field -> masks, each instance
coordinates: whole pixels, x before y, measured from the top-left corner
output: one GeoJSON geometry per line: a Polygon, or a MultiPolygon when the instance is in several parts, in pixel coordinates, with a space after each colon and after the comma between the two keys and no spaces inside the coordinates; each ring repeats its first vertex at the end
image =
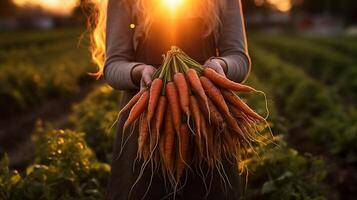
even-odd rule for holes
{"type": "MultiPolygon", "coordinates": [[[[1,115],[0,150],[3,154],[0,163],[0,199],[82,199],[105,199],[105,189],[110,170],[110,161],[115,128],[109,129],[116,118],[121,92],[115,91],[101,81],[97,81],[86,73],[95,69],[90,60],[88,50],[88,42],[80,30],[55,30],[57,31],[37,32],[0,33],[0,111],[1,115]]],[[[357,184],[357,171],[354,166],[357,162],[357,81],[355,77],[357,73],[357,38],[342,36],[319,38],[294,35],[267,35],[260,33],[251,33],[249,39],[253,68],[248,83],[266,92],[268,96],[271,115],[270,119],[278,146],[272,145],[255,147],[261,157],[253,156],[247,161],[249,168],[249,181],[245,190],[245,178],[242,176],[242,188],[237,188],[248,199],[352,199],[356,194],[353,187],[357,184]]],[[[260,112],[264,113],[264,103],[261,96],[246,95],[247,102],[260,112]]]]}

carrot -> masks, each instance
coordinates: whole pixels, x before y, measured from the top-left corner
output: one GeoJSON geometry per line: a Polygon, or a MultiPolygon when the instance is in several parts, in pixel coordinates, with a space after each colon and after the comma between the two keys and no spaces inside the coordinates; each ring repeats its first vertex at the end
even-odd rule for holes
{"type": "Polygon", "coordinates": [[[196,130],[198,135],[200,134],[201,117],[200,113],[199,104],[195,96],[191,95],[190,98],[190,110],[193,116],[195,127],[196,130]]]}
{"type": "Polygon", "coordinates": [[[158,78],[153,80],[150,89],[150,96],[148,106],[148,114],[147,119],[149,124],[150,122],[153,117],[155,110],[156,107],[160,96],[163,85],[163,81],[160,79],[158,78]]]}
{"type": "Polygon", "coordinates": [[[236,91],[243,92],[250,92],[255,91],[255,89],[249,86],[232,81],[221,75],[217,73],[217,72],[210,68],[205,68],[203,72],[203,75],[209,79],[217,85],[222,88],[224,88],[236,91]]]}
{"type": "Polygon", "coordinates": [[[145,110],[149,100],[149,92],[150,91],[146,90],[145,91],[141,96],[139,100],[137,102],[132,108],[126,121],[124,125],[124,130],[138,118],[141,113],[145,110]]]}
{"type": "Polygon", "coordinates": [[[155,151],[158,144],[159,138],[159,131],[156,131],[159,129],[157,129],[155,124],[154,122],[156,119],[156,115],[151,123],[152,123],[152,124],[150,128],[151,128],[150,133],[150,137],[151,135],[150,140],[149,149],[151,154],[155,151]]]}
{"type": "Polygon", "coordinates": [[[206,126],[207,142],[208,150],[210,154],[210,158],[209,156],[208,161],[213,167],[215,160],[217,160],[218,155],[217,154],[218,149],[217,148],[216,144],[216,140],[215,136],[218,134],[214,134],[215,130],[214,130],[208,126],[206,126]]]}
{"type": "Polygon", "coordinates": [[[231,115],[224,115],[225,123],[226,121],[229,127],[230,128],[236,133],[243,137],[243,133],[244,134],[242,130],[239,126],[235,118],[231,115]]]}
{"type": "Polygon", "coordinates": [[[234,140],[230,133],[229,132],[225,130],[222,135],[223,135],[223,140],[222,144],[226,154],[230,155],[234,154],[235,144],[234,145],[234,140]]]}
{"type": "Polygon", "coordinates": [[[165,133],[164,131],[165,138],[164,145],[164,162],[166,166],[167,169],[172,170],[173,170],[173,166],[174,162],[172,157],[173,155],[174,146],[175,140],[175,132],[172,118],[171,113],[170,111],[167,111],[166,114],[165,133]]]}
{"type": "Polygon", "coordinates": [[[120,116],[123,113],[127,111],[133,107],[137,102],[140,99],[141,95],[147,90],[141,90],[121,109],[118,115],[120,116]]]}
{"type": "Polygon", "coordinates": [[[214,126],[219,127],[222,125],[223,125],[223,120],[222,116],[216,107],[210,99],[208,99],[208,103],[209,107],[208,111],[207,108],[201,103],[199,106],[201,110],[204,114],[204,117],[209,121],[210,119],[210,124],[211,122],[214,126]]]}
{"type": "Polygon", "coordinates": [[[179,135],[180,139],[179,148],[179,152],[177,156],[177,168],[176,175],[177,180],[179,180],[182,175],[185,168],[185,164],[187,163],[188,152],[189,144],[189,137],[190,139],[189,130],[187,124],[182,124],[180,128],[180,133],[179,135]]]}
{"type": "Polygon", "coordinates": [[[158,99],[158,104],[155,112],[156,118],[155,116],[156,121],[155,119],[155,124],[157,132],[159,132],[160,128],[161,128],[165,113],[165,112],[167,105],[167,100],[165,96],[160,96],[159,101],[158,99]]]}
{"type": "Polygon", "coordinates": [[[234,106],[230,104],[229,107],[230,110],[233,116],[239,120],[242,120],[248,123],[254,124],[255,123],[254,120],[253,120],[244,113],[234,106]]]}
{"type": "Polygon", "coordinates": [[[208,102],[207,97],[202,86],[199,78],[196,71],[193,69],[188,69],[186,72],[187,77],[191,87],[192,87],[192,90],[203,100],[206,107],[208,110],[208,102]]]}
{"type": "Polygon", "coordinates": [[[239,107],[243,112],[252,117],[259,120],[263,120],[265,119],[258,114],[245,103],[236,95],[231,91],[223,89],[222,92],[222,94],[226,100],[234,106],[239,107]]]}
{"type": "Polygon", "coordinates": [[[147,139],[149,131],[148,129],[147,116],[147,112],[144,112],[140,118],[139,129],[138,146],[138,155],[142,155],[143,151],[143,147],[147,139]]]}
{"type": "Polygon", "coordinates": [[[142,156],[143,154],[143,159],[145,162],[148,161],[148,160],[150,156],[150,152],[149,145],[145,145],[144,144],[143,148],[142,152],[143,150],[142,156]]]}
{"type": "Polygon", "coordinates": [[[229,109],[232,114],[235,118],[239,119],[243,118],[242,113],[239,109],[231,104],[228,104],[229,109]]]}
{"type": "Polygon", "coordinates": [[[175,85],[176,85],[180,100],[180,104],[182,109],[187,116],[189,115],[189,99],[190,101],[189,94],[188,85],[184,75],[183,73],[176,73],[173,78],[175,85]]]}
{"type": "Polygon", "coordinates": [[[220,91],[208,78],[201,76],[200,79],[202,85],[206,92],[210,98],[215,104],[218,108],[222,110],[225,114],[229,114],[229,109],[220,91]]]}
{"type": "Polygon", "coordinates": [[[160,152],[159,150],[160,155],[159,153],[160,156],[159,156],[162,162],[160,162],[162,171],[162,172],[165,176],[166,171],[168,170],[167,165],[164,159],[165,157],[165,141],[166,135],[164,134],[160,136],[159,147],[160,152]]]}
{"type": "Polygon", "coordinates": [[[203,150],[201,132],[201,115],[198,102],[195,97],[196,96],[191,95],[190,98],[190,110],[193,116],[194,123],[196,132],[196,134],[194,137],[197,149],[198,155],[198,156],[200,159],[204,156],[203,154],[203,150]]]}
{"type": "Polygon", "coordinates": [[[167,98],[171,112],[172,112],[172,116],[175,129],[177,132],[178,133],[179,133],[181,124],[181,119],[182,113],[181,115],[181,110],[178,97],[178,93],[176,88],[173,82],[169,82],[166,86],[166,92],[167,98]]]}
{"type": "Polygon", "coordinates": [[[194,149],[194,154],[196,157],[198,161],[202,161],[204,157],[204,144],[202,142],[202,137],[198,136],[199,135],[194,135],[195,148],[194,149]]]}

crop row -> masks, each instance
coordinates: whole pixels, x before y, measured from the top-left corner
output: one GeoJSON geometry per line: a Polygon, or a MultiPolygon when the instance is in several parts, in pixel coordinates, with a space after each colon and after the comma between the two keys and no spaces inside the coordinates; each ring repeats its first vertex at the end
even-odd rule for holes
{"type": "Polygon", "coordinates": [[[66,39],[62,39],[58,41],[45,44],[46,45],[38,46],[34,45],[26,48],[1,49],[0,50],[0,57],[1,61],[0,65],[2,66],[7,64],[26,63],[45,63],[49,61],[56,60],[57,57],[65,52],[75,49],[80,45],[76,43],[78,38],[73,37],[66,39]]]}
{"type": "Polygon", "coordinates": [[[70,41],[54,48],[52,53],[48,55],[44,55],[44,51],[37,49],[30,53],[18,51],[18,55],[16,51],[8,53],[8,59],[0,65],[0,83],[2,86],[0,90],[0,97],[1,113],[5,114],[9,114],[28,109],[31,106],[40,104],[45,99],[51,97],[67,95],[79,91],[81,83],[89,78],[86,72],[90,71],[92,67],[89,54],[85,48],[75,48],[76,43],[70,41]],[[22,59],[15,59],[18,57],[22,59]]]}
{"type": "Polygon", "coordinates": [[[349,111],[345,111],[337,95],[332,92],[330,88],[311,78],[300,68],[294,65],[287,63],[275,54],[263,48],[255,43],[251,43],[251,49],[255,49],[251,54],[254,61],[254,72],[260,80],[270,86],[275,103],[280,115],[286,118],[286,126],[290,130],[289,133],[294,138],[302,138],[309,139],[314,146],[319,148],[323,147],[324,152],[334,155],[338,155],[342,157],[346,163],[353,163],[357,161],[357,138],[356,125],[353,121],[357,119],[357,113],[355,109],[350,109],[349,111]]]}
{"type": "Polygon", "coordinates": [[[97,160],[93,151],[87,146],[83,137],[84,133],[67,130],[56,130],[49,127],[44,127],[39,125],[33,135],[33,142],[36,147],[35,158],[26,168],[25,172],[20,174],[18,171],[9,169],[9,161],[6,155],[1,155],[0,166],[0,199],[20,200],[25,199],[29,200],[42,199],[53,200],[57,199],[84,200],[92,200],[105,199],[105,193],[107,180],[110,170],[110,166],[97,160]]]}
{"type": "Polygon", "coordinates": [[[44,45],[50,42],[55,42],[60,40],[77,36],[81,33],[81,29],[64,29],[60,30],[56,29],[57,30],[43,31],[20,31],[15,33],[11,32],[12,33],[6,32],[0,32],[0,49],[24,48],[26,48],[30,46],[43,45],[44,45]]]}
{"type": "Polygon", "coordinates": [[[329,86],[329,87],[335,89],[330,92],[337,92],[344,100],[350,104],[355,105],[355,101],[357,98],[357,79],[355,78],[357,75],[357,63],[353,56],[348,55],[334,49],[300,38],[281,36],[269,36],[255,35],[253,38],[254,41],[267,49],[277,53],[282,58],[290,63],[294,64],[298,67],[302,68],[311,76],[329,86]]]}
{"type": "Polygon", "coordinates": [[[324,37],[320,38],[310,37],[305,37],[304,39],[325,47],[331,48],[336,50],[343,54],[351,56],[353,56],[353,60],[357,60],[357,38],[355,37],[337,36],[333,36],[335,37],[324,37]]]}

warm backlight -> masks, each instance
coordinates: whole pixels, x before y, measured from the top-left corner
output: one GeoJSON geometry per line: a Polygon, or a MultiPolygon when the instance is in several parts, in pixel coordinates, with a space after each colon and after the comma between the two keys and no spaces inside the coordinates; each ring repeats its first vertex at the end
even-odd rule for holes
{"type": "Polygon", "coordinates": [[[280,11],[285,12],[289,11],[292,7],[292,3],[291,0],[268,0],[268,3],[272,4],[274,6],[280,11]]]}
{"type": "Polygon", "coordinates": [[[184,1],[185,0],[162,0],[163,5],[167,8],[172,9],[170,10],[176,9],[181,6],[183,5],[184,1]]]}
{"type": "Polygon", "coordinates": [[[76,0],[13,0],[13,2],[17,5],[21,7],[22,6],[30,5],[33,6],[39,6],[48,11],[60,14],[69,14],[72,10],[78,3],[78,1],[76,0]]]}

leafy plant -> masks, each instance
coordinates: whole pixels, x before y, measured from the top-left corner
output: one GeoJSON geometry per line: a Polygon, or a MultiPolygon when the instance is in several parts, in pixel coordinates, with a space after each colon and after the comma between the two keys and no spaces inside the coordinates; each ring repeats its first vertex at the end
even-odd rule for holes
{"type": "Polygon", "coordinates": [[[278,136],[275,141],[279,146],[261,147],[256,149],[260,157],[256,156],[247,161],[250,173],[246,194],[247,194],[247,199],[269,199],[273,200],[277,199],[296,200],[304,200],[311,199],[318,200],[326,199],[324,192],[326,188],[322,183],[327,173],[323,159],[314,157],[310,155],[300,155],[296,150],[289,148],[281,136],[278,136]]]}
{"type": "Polygon", "coordinates": [[[85,132],[86,134],[85,138],[88,144],[94,151],[98,158],[102,161],[107,162],[111,162],[111,153],[113,149],[112,145],[113,145],[115,133],[115,124],[119,110],[119,104],[122,94],[121,92],[115,91],[108,86],[99,86],[91,92],[83,101],[73,106],[73,114],[69,117],[70,121],[73,125],[77,131],[85,132]]]}
{"type": "Polygon", "coordinates": [[[105,199],[105,192],[106,184],[110,169],[108,164],[98,162],[95,157],[91,149],[87,146],[82,133],[69,130],[56,130],[49,127],[45,128],[41,126],[38,126],[33,140],[37,148],[35,163],[27,167],[25,175],[21,176],[15,171],[11,172],[7,169],[8,161],[6,157],[2,160],[0,168],[5,173],[1,173],[0,179],[1,193],[5,199],[21,200],[42,199],[50,200],[59,199],[105,199]]]}

